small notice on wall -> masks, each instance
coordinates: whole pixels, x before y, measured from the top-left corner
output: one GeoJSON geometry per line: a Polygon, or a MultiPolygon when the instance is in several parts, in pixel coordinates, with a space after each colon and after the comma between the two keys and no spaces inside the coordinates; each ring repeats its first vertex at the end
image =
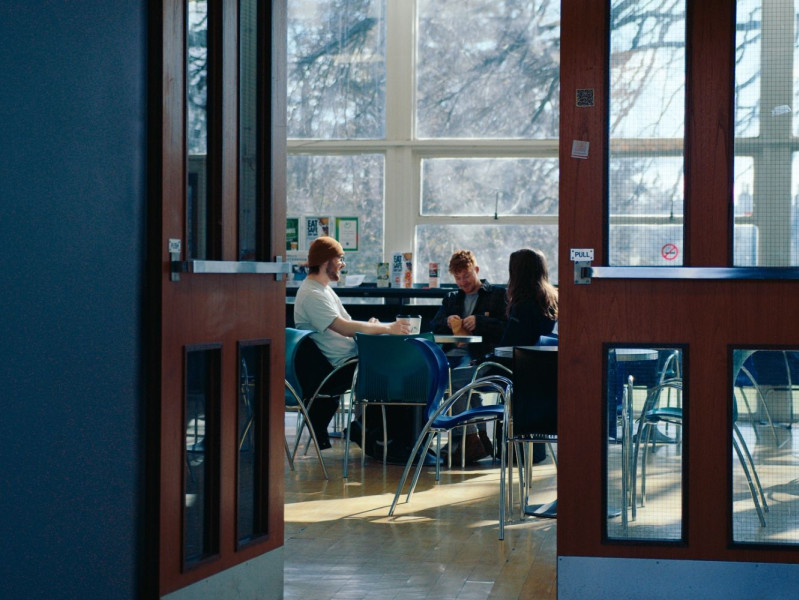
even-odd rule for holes
{"type": "Polygon", "coordinates": [[[335,237],[339,242],[345,251],[358,251],[358,217],[336,217],[335,221],[336,225],[336,233],[335,237]]]}
{"type": "Polygon", "coordinates": [[[581,140],[573,140],[571,156],[573,158],[583,159],[587,159],[589,155],[589,142],[581,140]]]}

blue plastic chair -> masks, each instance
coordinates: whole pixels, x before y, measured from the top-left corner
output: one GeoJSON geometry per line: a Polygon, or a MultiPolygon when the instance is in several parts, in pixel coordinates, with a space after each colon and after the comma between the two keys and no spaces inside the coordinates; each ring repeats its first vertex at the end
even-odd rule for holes
{"type": "MultiPolygon", "coordinates": [[[[365,449],[367,425],[366,417],[368,405],[381,406],[383,437],[383,459],[385,464],[388,456],[388,432],[386,416],[386,406],[425,406],[428,383],[428,375],[425,361],[406,344],[404,340],[417,338],[433,340],[432,333],[424,333],[410,336],[356,333],[355,339],[358,349],[358,365],[354,375],[351,399],[346,423],[351,424],[354,408],[359,405],[363,408],[361,419],[361,447],[365,449]]],[[[348,477],[350,435],[346,435],[343,477],[348,477]]],[[[365,463],[366,452],[362,452],[361,465],[365,463]]]]}
{"type": "MultiPolygon", "coordinates": [[[[424,359],[428,370],[426,398],[426,408],[427,422],[418,436],[399,483],[389,511],[389,517],[393,514],[415,460],[417,465],[406,499],[407,504],[410,500],[419,478],[424,461],[433,439],[437,439],[440,447],[440,434],[448,432],[457,427],[491,421],[502,422],[506,419],[506,402],[510,397],[512,385],[509,379],[501,376],[488,376],[472,382],[447,397],[449,381],[449,366],[445,352],[434,342],[427,339],[411,339],[406,343],[416,349],[417,353],[424,359]],[[448,414],[454,403],[475,388],[492,391],[498,394],[501,403],[492,405],[473,407],[456,414],[448,414]]],[[[505,463],[506,447],[501,443],[501,466],[499,512],[499,539],[504,539],[505,505],[505,463]]],[[[436,465],[436,481],[440,477],[439,464],[437,460],[436,465]]]]}

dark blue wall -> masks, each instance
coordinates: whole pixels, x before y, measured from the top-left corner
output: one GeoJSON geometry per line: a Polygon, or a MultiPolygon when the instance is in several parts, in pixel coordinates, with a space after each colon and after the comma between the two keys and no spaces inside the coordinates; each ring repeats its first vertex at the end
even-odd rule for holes
{"type": "Polygon", "coordinates": [[[0,315],[0,544],[0,587],[4,598],[135,598],[137,593],[142,487],[142,314],[146,164],[146,1],[140,0],[3,0],[0,4],[0,257],[3,285],[0,315]]]}

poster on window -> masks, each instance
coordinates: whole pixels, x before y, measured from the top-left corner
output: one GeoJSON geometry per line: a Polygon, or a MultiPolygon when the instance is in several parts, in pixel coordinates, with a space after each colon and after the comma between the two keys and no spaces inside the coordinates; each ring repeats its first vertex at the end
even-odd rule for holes
{"type": "Polygon", "coordinates": [[[307,254],[294,252],[295,253],[287,254],[286,261],[291,264],[291,273],[288,274],[287,281],[287,287],[299,287],[304,279],[307,277],[307,254]]]}
{"type": "Polygon", "coordinates": [[[286,218],[286,251],[298,251],[300,247],[300,239],[299,218],[293,217],[286,218]]]}
{"type": "Polygon", "coordinates": [[[317,238],[321,236],[331,236],[330,226],[332,221],[332,218],[328,216],[323,217],[317,216],[307,216],[303,219],[305,224],[304,231],[304,243],[302,247],[306,252],[309,248],[311,243],[317,238]]]}
{"type": "Polygon", "coordinates": [[[336,225],[336,233],[335,237],[342,246],[345,251],[358,251],[358,217],[336,217],[335,221],[336,225]]]}

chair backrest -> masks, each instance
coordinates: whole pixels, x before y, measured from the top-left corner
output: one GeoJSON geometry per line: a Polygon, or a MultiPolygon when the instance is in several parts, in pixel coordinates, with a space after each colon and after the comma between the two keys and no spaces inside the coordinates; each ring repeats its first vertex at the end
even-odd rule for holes
{"type": "Polygon", "coordinates": [[[426,362],[430,379],[426,402],[426,418],[430,418],[434,414],[446,392],[449,384],[449,365],[446,355],[438,344],[428,338],[419,336],[410,338],[406,341],[417,350],[426,362]]]}
{"type": "Polygon", "coordinates": [[[556,349],[548,350],[515,347],[513,357],[513,389],[511,405],[511,417],[513,421],[513,435],[557,435],[557,367],[558,353],[556,349]]]}
{"type": "Polygon", "coordinates": [[[425,359],[411,346],[405,343],[405,339],[422,338],[432,340],[432,334],[425,333],[412,336],[390,335],[378,335],[357,333],[355,338],[358,349],[358,369],[353,391],[358,402],[413,402],[424,403],[427,399],[430,382],[430,373],[425,359]]]}
{"type": "MultiPolygon", "coordinates": [[[[333,367],[310,337],[311,331],[292,328],[286,328],[285,367],[285,379],[294,389],[301,398],[305,399],[313,393],[327,374],[332,371],[333,367]]],[[[295,401],[290,393],[286,390],[286,402],[294,405],[295,401]]]]}

